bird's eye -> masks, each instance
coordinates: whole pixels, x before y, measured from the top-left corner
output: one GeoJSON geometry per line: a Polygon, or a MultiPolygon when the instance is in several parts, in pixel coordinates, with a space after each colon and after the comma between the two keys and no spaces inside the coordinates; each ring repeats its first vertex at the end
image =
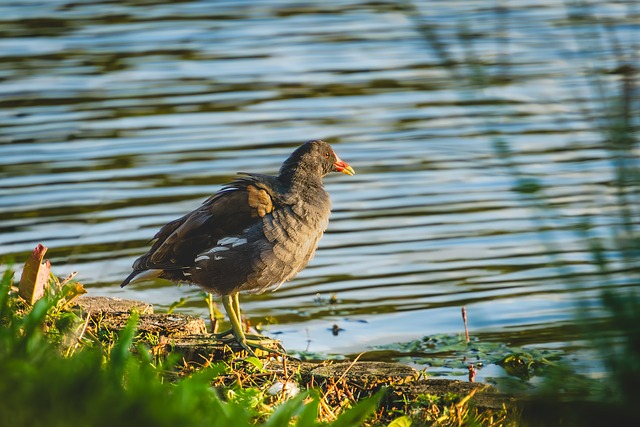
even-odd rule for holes
{"type": "Polygon", "coordinates": [[[325,158],[329,158],[330,157],[330,153],[329,152],[325,152],[324,155],[325,158]]]}

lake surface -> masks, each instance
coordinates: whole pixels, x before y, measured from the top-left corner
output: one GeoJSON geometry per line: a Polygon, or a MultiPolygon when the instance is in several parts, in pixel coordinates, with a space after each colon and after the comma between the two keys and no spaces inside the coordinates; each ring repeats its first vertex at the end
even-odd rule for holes
{"type": "MultiPolygon", "coordinates": [[[[630,51],[640,38],[640,15],[634,2],[597,2],[588,10],[568,10],[558,1],[470,2],[397,2],[335,1],[311,3],[284,1],[84,1],[50,0],[46,2],[8,1],[0,5],[0,257],[21,263],[38,242],[47,245],[55,273],[63,277],[75,270],[91,294],[146,300],[162,311],[185,296],[190,299],[176,311],[207,316],[198,288],[157,281],[118,288],[159,227],[193,209],[240,171],[275,173],[291,151],[305,140],[323,138],[358,172],[353,178],[335,173],[324,180],[334,205],[330,226],[310,267],[275,293],[243,296],[241,306],[253,324],[268,323],[267,332],[281,339],[288,350],[351,355],[381,345],[462,332],[461,307],[466,306],[472,336],[481,341],[564,350],[570,359],[580,354],[573,321],[576,302],[595,306],[604,281],[597,273],[585,239],[572,228],[589,218],[591,233],[606,242],[619,221],[611,161],[598,128],[599,92],[611,94],[618,86],[616,55],[596,20],[607,22],[620,51],[630,51]],[[514,172],[495,150],[497,140],[509,144],[516,170],[543,187],[545,209],[537,210],[517,188],[514,172]],[[335,323],[343,330],[335,337],[331,330],[335,323]],[[564,271],[551,264],[563,260],[564,271]]],[[[608,276],[609,286],[627,286],[629,274],[608,276]]],[[[625,270],[612,251],[610,268],[625,270]]],[[[488,370],[477,379],[501,373],[488,370]]]]}

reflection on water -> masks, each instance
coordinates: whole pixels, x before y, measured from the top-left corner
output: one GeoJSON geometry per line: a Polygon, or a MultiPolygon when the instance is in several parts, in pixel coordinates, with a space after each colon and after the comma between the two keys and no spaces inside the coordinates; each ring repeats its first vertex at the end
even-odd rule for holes
{"type": "MultiPolygon", "coordinates": [[[[59,275],[75,270],[93,293],[146,300],[164,309],[184,295],[195,297],[181,310],[204,313],[197,289],[162,282],[117,288],[158,227],[190,210],[240,171],[275,173],[292,148],[311,138],[324,138],[359,172],[355,177],[332,176],[325,180],[335,205],[330,227],[313,262],[299,277],[273,294],[246,297],[243,306],[254,324],[276,322],[268,328],[292,349],[346,353],[376,345],[461,330],[460,306],[467,305],[472,332],[507,342],[521,330],[533,331],[522,344],[564,343],[570,340],[558,326],[571,321],[574,300],[592,301],[600,284],[585,245],[570,227],[589,216],[595,235],[608,236],[610,226],[617,223],[609,160],[592,123],[584,120],[581,100],[592,96],[592,90],[580,76],[582,65],[595,58],[605,72],[611,52],[576,47],[575,39],[585,28],[575,29],[557,2],[510,1],[508,9],[489,10],[464,2],[416,2],[417,8],[403,7],[401,3],[348,0],[308,5],[285,1],[126,1],[118,2],[53,0],[42,4],[2,3],[0,53],[0,256],[21,261],[39,241],[47,245],[59,275]],[[492,149],[496,137],[507,141],[516,153],[517,166],[544,185],[550,208],[542,222],[531,221],[532,212],[513,191],[514,181],[492,149]],[[462,83],[472,67],[441,67],[442,55],[425,36],[425,27],[438,36],[453,61],[477,60],[484,67],[487,87],[481,91],[467,91],[462,83]],[[571,272],[584,286],[578,290],[550,264],[545,241],[557,242],[557,257],[572,264],[571,272]],[[337,337],[330,333],[333,323],[344,329],[337,337]],[[319,301],[336,294],[336,305],[319,301]]],[[[638,38],[638,26],[629,26],[624,7],[597,6],[596,13],[618,28],[622,47],[638,38]]],[[[603,76],[603,85],[616,78],[603,76]]]]}

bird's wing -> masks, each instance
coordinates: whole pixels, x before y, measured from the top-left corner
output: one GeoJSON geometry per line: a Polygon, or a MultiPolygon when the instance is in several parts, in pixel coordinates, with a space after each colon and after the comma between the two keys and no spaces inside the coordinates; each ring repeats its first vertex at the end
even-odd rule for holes
{"type": "Polygon", "coordinates": [[[241,235],[243,231],[274,210],[279,203],[276,195],[277,181],[275,177],[245,174],[209,198],[197,209],[182,217],[163,226],[154,237],[154,242],[148,253],[136,260],[133,266],[134,270],[139,271],[150,269],[179,269],[192,266],[197,255],[215,245],[218,240],[228,237],[241,235]]]}

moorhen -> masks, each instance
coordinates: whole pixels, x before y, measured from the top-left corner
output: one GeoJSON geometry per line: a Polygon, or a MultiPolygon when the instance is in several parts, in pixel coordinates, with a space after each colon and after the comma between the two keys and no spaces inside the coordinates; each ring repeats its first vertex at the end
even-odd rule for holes
{"type": "Polygon", "coordinates": [[[210,197],[197,209],[163,226],[155,236],[150,250],[133,263],[133,272],[122,282],[121,288],[132,282],[153,278],[164,278],[175,282],[199,285],[205,291],[220,295],[232,327],[224,336],[232,334],[243,349],[254,355],[252,348],[264,348],[260,343],[261,336],[246,336],[241,325],[241,315],[237,293],[242,291],[258,293],[271,289],[275,290],[284,282],[291,279],[304,268],[313,256],[319,241],[328,224],[331,206],[329,195],[324,188],[322,178],[330,172],[341,172],[353,176],[354,170],[337,156],[329,144],[321,140],[311,140],[298,147],[282,165],[277,176],[244,173],[210,197]]]}

